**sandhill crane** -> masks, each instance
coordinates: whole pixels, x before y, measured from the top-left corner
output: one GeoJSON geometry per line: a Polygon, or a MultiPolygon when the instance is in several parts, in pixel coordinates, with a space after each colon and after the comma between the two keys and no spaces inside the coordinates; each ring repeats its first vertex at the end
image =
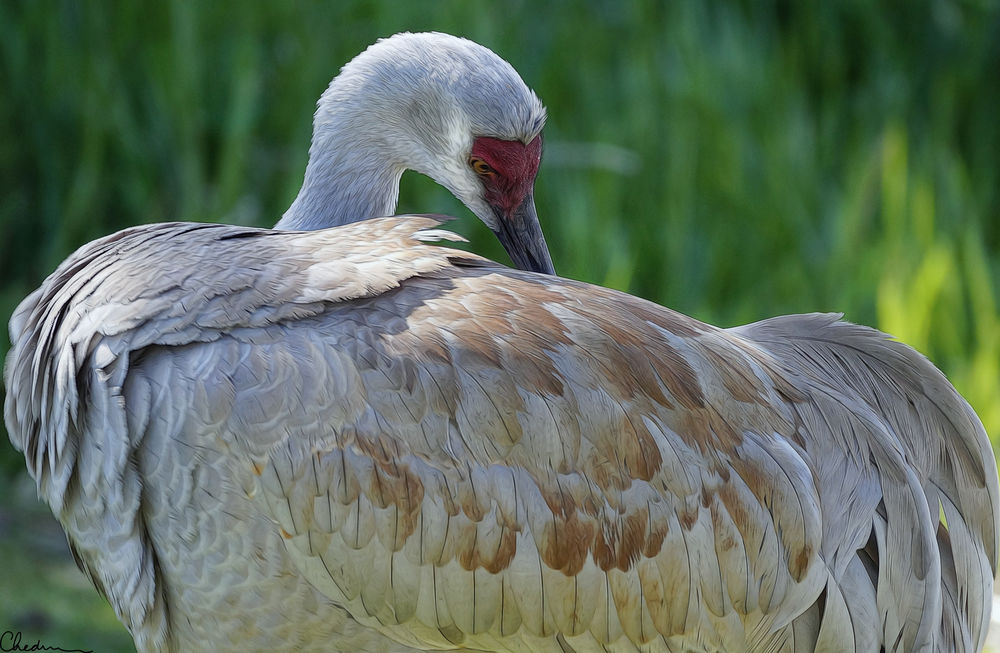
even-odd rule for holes
{"type": "Polygon", "coordinates": [[[998,553],[997,471],[982,424],[940,372],[914,350],[876,331],[824,315],[786,316],[725,331],[619,292],[503,266],[423,241],[453,237],[429,217],[400,217],[303,232],[174,223],[128,229],[80,248],[17,308],[10,325],[13,346],[5,368],[7,428],[86,570],[132,633],[139,651],[392,651],[453,648],[552,651],[966,651],[982,647],[998,553]]]}

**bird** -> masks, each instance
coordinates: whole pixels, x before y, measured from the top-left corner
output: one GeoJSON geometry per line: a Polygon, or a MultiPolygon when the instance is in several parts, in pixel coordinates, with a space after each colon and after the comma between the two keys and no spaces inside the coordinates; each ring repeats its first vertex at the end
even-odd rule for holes
{"type": "Polygon", "coordinates": [[[141,651],[386,651],[462,649],[517,651],[971,651],[981,649],[988,622],[998,540],[997,467],[983,427],[970,407],[927,358],[880,332],[823,314],[785,316],[724,330],[620,292],[505,266],[435,242],[456,239],[435,217],[380,218],[324,230],[282,231],[209,224],[172,223],[128,229],[82,247],[18,308],[10,323],[14,344],[6,368],[8,430],[94,583],[108,597],[141,651]]]}
{"type": "MultiPolygon", "coordinates": [[[[358,202],[359,223],[333,205],[354,186],[325,197],[321,150],[339,141],[328,128],[329,141],[314,138],[303,190],[276,229],[171,222],[127,229],[82,246],[14,310],[5,376],[7,433],[65,531],[78,563],[109,601],[141,651],[394,651],[455,649],[520,651],[972,651],[983,647],[998,553],[997,468],[985,431],[972,409],[931,362],[900,341],[832,314],[786,315],[726,330],[626,294],[547,274],[543,263],[516,270],[438,243],[460,239],[432,216],[375,217],[358,202]]],[[[482,205],[450,187],[484,221],[529,210],[505,177],[522,157],[476,158],[475,138],[458,158],[479,178],[482,205]]]]}

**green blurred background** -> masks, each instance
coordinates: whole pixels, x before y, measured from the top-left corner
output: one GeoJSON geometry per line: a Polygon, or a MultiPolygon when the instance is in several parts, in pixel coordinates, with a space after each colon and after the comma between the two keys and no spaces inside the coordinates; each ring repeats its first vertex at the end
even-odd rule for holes
{"type": "MultiPolygon", "coordinates": [[[[852,321],[876,325],[915,346],[933,359],[977,409],[993,438],[1000,436],[1000,18],[999,2],[631,2],[545,3],[508,0],[504,2],[145,3],[0,2],[0,256],[0,317],[5,323],[16,304],[80,244],[131,224],[170,220],[203,220],[270,226],[291,202],[302,180],[316,100],[340,66],[376,39],[403,30],[441,30],[475,39],[508,59],[547,104],[550,116],[535,202],[561,275],[619,288],[725,326],[786,312],[841,311],[852,321]]],[[[0,436],[0,629],[22,629],[26,641],[101,651],[132,650],[123,630],[69,559],[59,529],[35,498],[21,459],[0,436]]],[[[491,234],[447,193],[413,172],[404,175],[400,211],[453,213],[475,251],[507,261],[491,234]]]]}

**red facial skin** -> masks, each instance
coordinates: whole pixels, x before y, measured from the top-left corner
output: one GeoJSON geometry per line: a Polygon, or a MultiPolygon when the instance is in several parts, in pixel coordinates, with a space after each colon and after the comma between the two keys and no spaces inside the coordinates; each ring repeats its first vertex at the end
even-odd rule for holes
{"type": "Polygon", "coordinates": [[[480,174],[485,190],[485,198],[488,203],[502,211],[504,215],[510,215],[525,199],[531,191],[540,164],[541,152],[541,136],[538,136],[526,145],[518,141],[510,141],[489,137],[479,137],[474,140],[469,160],[480,159],[492,168],[493,172],[480,174]]]}

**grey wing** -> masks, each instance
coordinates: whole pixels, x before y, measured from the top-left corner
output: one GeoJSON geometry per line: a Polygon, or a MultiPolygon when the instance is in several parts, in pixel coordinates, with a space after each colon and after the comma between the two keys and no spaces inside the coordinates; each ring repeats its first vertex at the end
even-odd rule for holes
{"type": "MultiPolygon", "coordinates": [[[[23,453],[40,492],[63,524],[78,562],[107,597],[141,650],[157,650],[169,644],[167,590],[149,514],[150,505],[172,500],[172,492],[198,485],[192,465],[151,469],[157,461],[140,456],[149,425],[170,434],[201,432],[192,421],[199,398],[188,396],[177,406],[164,405],[153,415],[148,408],[159,395],[134,372],[155,347],[168,351],[199,345],[208,347],[225,333],[258,329],[320,313],[328,303],[383,291],[398,284],[401,278],[449,265],[447,250],[415,244],[413,232],[439,224],[435,219],[413,218],[376,221],[333,231],[298,234],[215,225],[171,223],[129,229],[88,244],[70,257],[15,312],[10,323],[11,349],[3,372],[7,393],[4,416],[12,444],[23,453]],[[162,495],[151,495],[152,480],[166,484],[162,495]],[[126,397],[125,387],[137,388],[126,397]]],[[[179,461],[223,461],[226,453],[193,448],[180,438],[169,453],[179,461]]],[[[171,380],[176,391],[204,369],[186,369],[171,380]]],[[[212,525],[213,512],[207,511],[196,525],[212,525]]]]}
{"type": "Polygon", "coordinates": [[[878,606],[888,642],[898,641],[899,650],[910,650],[917,641],[929,641],[929,634],[940,632],[939,650],[980,650],[986,637],[997,561],[1000,523],[996,463],[989,441],[978,416],[937,369],[915,350],[873,329],[840,321],[836,315],[786,315],[731,330],[771,352],[782,363],[816,385],[817,396],[839,394],[859,414],[867,411],[885,426],[882,451],[873,451],[872,440],[852,439],[853,431],[831,417],[820,401],[801,413],[813,440],[807,446],[818,453],[816,460],[826,519],[826,543],[843,542],[842,550],[827,552],[838,574],[859,542],[877,567],[878,606]],[[863,473],[865,468],[876,471],[881,497],[876,509],[874,540],[865,546],[868,506],[857,505],[858,487],[866,481],[844,482],[863,473]],[[838,540],[834,533],[855,532],[857,536],[838,540]],[[866,466],[866,456],[875,464],[866,466]]]}

